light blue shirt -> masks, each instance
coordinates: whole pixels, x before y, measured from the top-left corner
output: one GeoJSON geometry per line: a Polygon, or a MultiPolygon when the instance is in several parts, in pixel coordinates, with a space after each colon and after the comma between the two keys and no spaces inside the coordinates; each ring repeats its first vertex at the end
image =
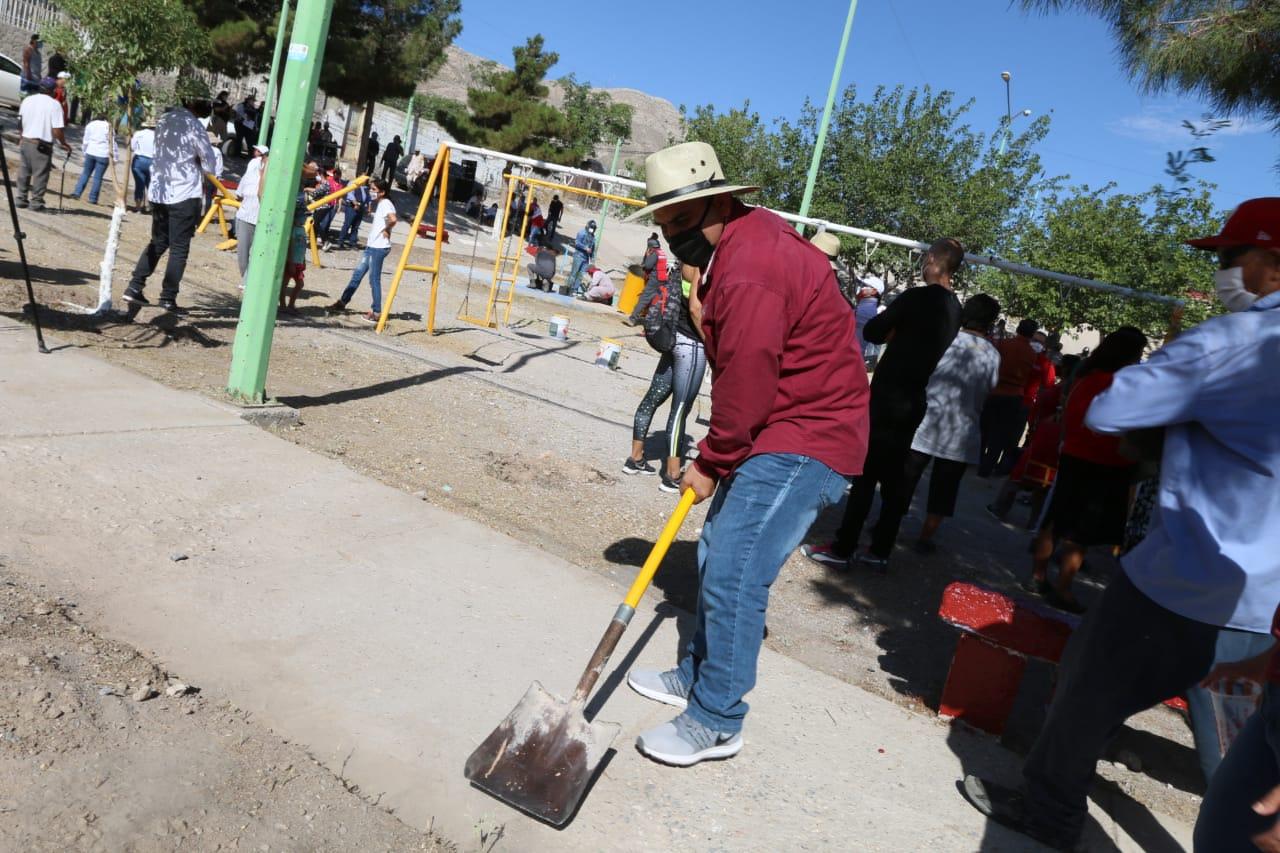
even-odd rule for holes
{"type": "Polygon", "coordinates": [[[1188,331],[1152,355],[1147,362],[1118,371],[1111,387],[1092,402],[1085,424],[1097,432],[1116,433],[1151,427],[1166,426],[1158,504],[1147,537],[1121,560],[1125,570],[1137,588],[1166,609],[1200,622],[1267,634],[1280,597],[1280,309],[1280,292],[1258,300],[1250,310],[1209,320],[1188,331]]]}

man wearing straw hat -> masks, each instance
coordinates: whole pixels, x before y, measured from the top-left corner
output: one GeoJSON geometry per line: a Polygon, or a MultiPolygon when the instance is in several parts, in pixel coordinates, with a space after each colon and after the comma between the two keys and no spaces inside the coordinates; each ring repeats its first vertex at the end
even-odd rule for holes
{"type": "Polygon", "coordinates": [[[641,734],[636,746],[655,761],[680,766],[735,755],[743,746],[744,697],[754,686],[770,585],[819,512],[841,501],[851,476],[861,472],[867,439],[868,381],[856,341],[853,314],[840,292],[828,259],[775,213],[742,204],[735,196],[758,189],[727,182],[711,145],[695,142],[668,147],[645,160],[648,205],[630,217],[652,216],[678,260],[704,271],[696,293],[714,388],[710,427],[681,483],[701,501],[712,498],[698,547],[700,582],[695,631],[678,666],[665,672],[632,670],[627,681],[641,695],[684,709],[675,720],[641,734]]]}

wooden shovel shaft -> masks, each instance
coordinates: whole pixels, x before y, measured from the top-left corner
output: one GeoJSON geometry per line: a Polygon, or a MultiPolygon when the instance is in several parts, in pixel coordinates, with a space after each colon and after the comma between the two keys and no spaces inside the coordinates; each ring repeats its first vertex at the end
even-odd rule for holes
{"type": "Polygon", "coordinates": [[[669,548],[695,501],[693,490],[686,490],[680,500],[632,585],[624,601],[611,621],[595,650],[575,690],[572,702],[584,702],[594,687],[627,627],[635,608],[650,584],[669,548]]]}

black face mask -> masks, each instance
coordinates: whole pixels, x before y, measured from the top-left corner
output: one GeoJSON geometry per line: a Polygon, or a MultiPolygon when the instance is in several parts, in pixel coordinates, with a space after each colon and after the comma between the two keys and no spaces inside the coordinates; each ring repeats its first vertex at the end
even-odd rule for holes
{"type": "Polygon", "coordinates": [[[702,232],[702,228],[711,209],[712,201],[710,198],[699,222],[692,227],[667,238],[670,250],[681,263],[704,269],[710,261],[715,249],[702,232]]]}

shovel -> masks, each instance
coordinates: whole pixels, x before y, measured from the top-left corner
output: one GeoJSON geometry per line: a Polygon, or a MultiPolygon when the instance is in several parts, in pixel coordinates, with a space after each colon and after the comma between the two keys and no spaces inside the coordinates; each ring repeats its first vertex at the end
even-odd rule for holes
{"type": "Polygon", "coordinates": [[[565,700],[547,691],[536,680],[512,711],[469,756],[463,773],[476,787],[516,808],[559,828],[571,819],[594,773],[622,726],[616,723],[586,720],[583,710],[588,697],[609,660],[668,549],[696,499],[692,490],[686,490],[595,650],[570,700],[565,700]]]}
{"type": "Polygon", "coordinates": [[[66,167],[72,152],[65,152],[63,168],[62,166],[61,173],[59,192],[59,212],[63,212],[63,206],[65,194],[66,167]]]}

